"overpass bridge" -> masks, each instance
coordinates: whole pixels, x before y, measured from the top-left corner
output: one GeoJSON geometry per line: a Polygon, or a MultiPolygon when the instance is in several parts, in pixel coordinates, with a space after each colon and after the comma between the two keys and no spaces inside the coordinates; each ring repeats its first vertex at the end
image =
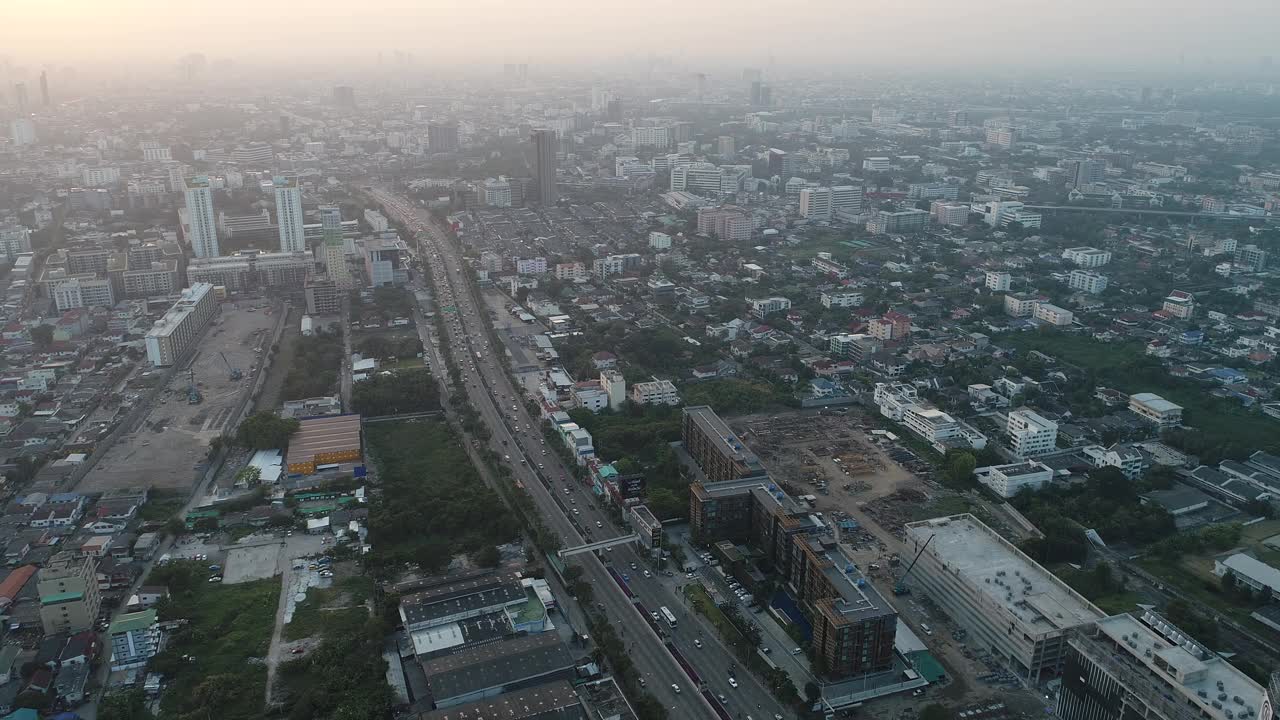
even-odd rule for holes
{"type": "Polygon", "coordinates": [[[557,553],[561,560],[580,554],[587,553],[633,542],[640,541],[640,536],[635,533],[627,535],[568,548],[562,549],[557,553]]]}

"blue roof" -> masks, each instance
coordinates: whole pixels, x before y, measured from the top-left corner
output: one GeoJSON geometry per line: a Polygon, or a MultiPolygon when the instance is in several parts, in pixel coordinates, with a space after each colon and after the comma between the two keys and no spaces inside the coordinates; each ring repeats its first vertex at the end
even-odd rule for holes
{"type": "Polygon", "coordinates": [[[1243,380],[1248,377],[1242,372],[1233,368],[1227,368],[1216,368],[1207,372],[1206,374],[1217,379],[1236,381],[1237,380],[1243,380]]]}

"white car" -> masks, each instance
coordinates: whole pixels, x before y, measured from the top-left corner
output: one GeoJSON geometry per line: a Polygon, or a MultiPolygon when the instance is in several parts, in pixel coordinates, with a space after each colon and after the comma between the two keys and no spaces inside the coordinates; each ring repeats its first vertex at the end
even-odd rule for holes
{"type": "MultiPolygon", "coordinates": [[[[599,529],[603,529],[603,525],[602,521],[597,521],[595,526],[599,529]]],[[[577,512],[575,508],[575,513],[577,512]]]]}
{"type": "Polygon", "coordinates": [[[578,510],[575,506],[572,511],[573,515],[575,515],[576,516],[580,514],[579,509],[578,510]]]}
{"type": "Polygon", "coordinates": [[[671,686],[672,690],[677,694],[681,694],[681,690],[678,684],[673,683],[671,686]]]}
{"type": "Polygon", "coordinates": [[[733,688],[737,689],[739,685],[734,677],[728,678],[729,685],[733,688]]]}
{"type": "Polygon", "coordinates": [[[694,639],[694,644],[696,648],[702,648],[702,643],[700,639],[694,639]]]}

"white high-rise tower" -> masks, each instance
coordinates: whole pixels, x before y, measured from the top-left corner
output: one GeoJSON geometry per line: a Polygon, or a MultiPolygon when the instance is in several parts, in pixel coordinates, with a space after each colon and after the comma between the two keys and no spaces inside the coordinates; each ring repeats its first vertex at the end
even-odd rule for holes
{"type": "Polygon", "coordinates": [[[277,211],[277,220],[281,252],[301,252],[307,248],[304,238],[303,215],[299,184],[297,176],[276,176],[273,181],[277,211]]]}
{"type": "Polygon", "coordinates": [[[195,258],[214,257],[220,255],[216,227],[216,219],[213,206],[211,185],[207,176],[198,176],[185,179],[185,199],[188,218],[188,239],[195,258]]]}

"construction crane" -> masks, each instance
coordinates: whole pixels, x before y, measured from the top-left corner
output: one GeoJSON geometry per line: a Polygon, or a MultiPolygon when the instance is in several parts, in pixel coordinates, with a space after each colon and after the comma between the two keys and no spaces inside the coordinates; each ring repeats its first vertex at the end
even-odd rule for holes
{"type": "Polygon", "coordinates": [[[894,595],[905,595],[910,593],[910,589],[905,584],[908,577],[921,556],[930,543],[937,534],[929,536],[916,555],[902,576],[893,587],[892,591],[894,595]]]}
{"type": "Polygon", "coordinates": [[[241,379],[243,375],[241,370],[232,366],[226,357],[224,352],[219,352],[220,355],[229,370],[231,381],[237,381],[241,379]]]}
{"type": "Polygon", "coordinates": [[[197,386],[194,375],[194,368],[188,368],[189,384],[187,389],[188,403],[192,405],[200,404],[203,400],[203,396],[197,386]]]}

